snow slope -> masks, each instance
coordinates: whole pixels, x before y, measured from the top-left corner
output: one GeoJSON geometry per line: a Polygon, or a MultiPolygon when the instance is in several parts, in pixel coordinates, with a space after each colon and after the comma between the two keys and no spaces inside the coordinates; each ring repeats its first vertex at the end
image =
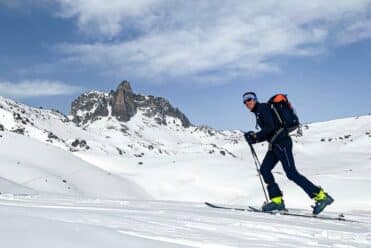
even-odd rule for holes
{"type": "MultiPolygon", "coordinates": [[[[250,247],[307,247],[371,247],[371,224],[339,222],[294,217],[212,209],[200,203],[171,202],[159,201],[118,201],[96,200],[76,200],[56,198],[22,197],[15,198],[3,196],[0,200],[0,227],[2,247],[87,247],[91,248],[106,247],[148,247],[152,248],[163,247],[200,247],[211,248],[250,247]]],[[[349,218],[355,218],[366,223],[371,223],[371,212],[349,214],[349,218]]]]}
{"type": "MultiPolygon", "coordinates": [[[[258,215],[250,213],[223,212],[205,207],[201,202],[208,201],[216,203],[259,206],[264,199],[253,161],[248,146],[244,143],[241,131],[218,131],[208,127],[183,127],[178,119],[166,116],[167,125],[160,125],[153,118],[147,117],[143,108],[128,122],[123,123],[110,116],[77,127],[68,117],[56,111],[32,108],[5,98],[0,98],[0,141],[0,214],[3,221],[0,225],[0,233],[5,233],[7,247],[23,247],[28,243],[32,247],[90,247],[114,247],[125,242],[130,247],[264,247],[274,247],[279,239],[288,247],[370,247],[370,225],[326,222],[318,220],[305,220],[283,216],[258,215]],[[20,234],[25,239],[16,239],[20,234]]],[[[303,137],[294,137],[294,150],[298,169],[311,180],[325,188],[337,201],[328,208],[327,215],[342,212],[353,218],[371,222],[371,196],[368,191],[371,186],[371,115],[305,125],[303,137]]],[[[274,169],[274,174],[284,192],[286,205],[292,208],[309,209],[312,202],[298,187],[287,179],[280,165],[274,169]]],[[[261,160],[267,149],[267,144],[259,144],[254,146],[261,160]]]]}
{"type": "MultiPolygon", "coordinates": [[[[2,160],[8,161],[0,167],[1,177],[5,180],[23,185],[36,192],[43,192],[94,197],[101,195],[115,198],[129,196],[138,199],[175,200],[197,202],[205,200],[232,204],[251,204],[260,205],[263,200],[262,194],[249,148],[244,142],[240,131],[217,131],[211,128],[192,126],[185,129],[177,118],[167,117],[167,125],[160,125],[152,118],[147,117],[142,113],[146,110],[141,108],[129,122],[123,123],[109,116],[80,127],[69,121],[67,117],[55,111],[32,108],[5,98],[0,98],[0,122],[4,127],[3,137],[0,139],[1,145],[8,147],[9,152],[2,148],[2,160]],[[104,186],[112,181],[113,185],[119,181],[131,185],[124,194],[121,189],[115,185],[109,194],[104,186]],[[97,176],[91,177],[96,187],[90,186],[90,175],[84,170],[105,175],[101,178],[97,176]],[[87,182],[83,189],[68,188],[70,184],[83,184],[79,181],[87,182]],[[17,164],[22,157],[30,166],[12,166],[8,164],[17,164]],[[31,166],[34,174],[24,178],[19,175],[28,174],[31,166]],[[73,164],[81,164],[83,173],[73,164]],[[72,145],[78,139],[78,145],[72,145]],[[47,177],[56,179],[51,179],[46,183],[47,177]],[[23,134],[16,132],[23,129],[23,134]]],[[[371,185],[371,115],[305,125],[303,137],[294,137],[294,149],[298,170],[331,193],[337,200],[332,209],[337,210],[371,209],[371,197],[367,190],[371,185]]],[[[285,199],[289,206],[306,209],[312,203],[302,191],[286,178],[279,164],[275,170],[275,175],[285,194],[285,199]]],[[[256,149],[261,160],[267,148],[266,144],[257,144],[256,149]]]]}

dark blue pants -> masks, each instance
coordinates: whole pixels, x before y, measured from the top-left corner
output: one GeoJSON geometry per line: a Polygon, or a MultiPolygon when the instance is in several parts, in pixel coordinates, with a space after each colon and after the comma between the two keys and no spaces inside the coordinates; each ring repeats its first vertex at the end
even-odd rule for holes
{"type": "Polygon", "coordinates": [[[287,176],[291,180],[301,187],[308,195],[312,199],[320,190],[320,188],[316,186],[305,177],[298,172],[296,168],[292,152],[292,141],[290,137],[287,137],[282,140],[273,146],[271,150],[268,151],[263,161],[261,166],[260,171],[267,186],[268,191],[270,199],[274,198],[272,197],[282,196],[282,193],[278,185],[275,181],[272,171],[276,164],[280,161],[287,176]]]}

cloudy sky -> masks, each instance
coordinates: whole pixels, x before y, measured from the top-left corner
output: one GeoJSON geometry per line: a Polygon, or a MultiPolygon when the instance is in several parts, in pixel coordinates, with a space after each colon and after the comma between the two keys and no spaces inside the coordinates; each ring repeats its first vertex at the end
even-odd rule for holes
{"type": "Polygon", "coordinates": [[[125,79],[130,81],[135,92],[164,96],[183,111],[196,124],[207,124],[220,129],[248,129],[254,126],[254,120],[241,103],[241,95],[248,90],[257,92],[262,102],[277,92],[287,92],[304,122],[310,122],[371,113],[371,0],[304,1],[290,0],[275,1],[271,0],[252,1],[246,0],[206,0],[202,1],[154,0],[0,0],[0,94],[34,106],[56,108],[68,114],[71,101],[82,92],[90,90],[108,91],[115,88],[119,82],[125,79]]]}

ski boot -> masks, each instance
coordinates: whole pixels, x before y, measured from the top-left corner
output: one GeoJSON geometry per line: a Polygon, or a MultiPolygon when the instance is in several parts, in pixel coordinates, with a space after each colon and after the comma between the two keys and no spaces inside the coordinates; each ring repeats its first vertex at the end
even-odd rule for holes
{"type": "Polygon", "coordinates": [[[262,207],[262,211],[265,212],[286,211],[284,210],[286,210],[284,202],[282,198],[282,196],[278,196],[271,199],[271,202],[267,203],[265,203],[262,207]]]}
{"type": "Polygon", "coordinates": [[[334,199],[329,195],[322,189],[321,189],[319,193],[316,194],[314,198],[315,202],[315,206],[312,206],[314,215],[317,215],[323,211],[326,207],[334,202],[334,199]]]}

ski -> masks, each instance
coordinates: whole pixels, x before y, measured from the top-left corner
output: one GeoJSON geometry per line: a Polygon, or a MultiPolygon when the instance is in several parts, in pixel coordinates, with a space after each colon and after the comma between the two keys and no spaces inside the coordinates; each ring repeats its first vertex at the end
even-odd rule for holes
{"type": "Polygon", "coordinates": [[[358,222],[353,220],[347,219],[345,217],[342,213],[335,217],[329,216],[315,215],[311,214],[299,213],[290,212],[293,210],[280,211],[276,212],[265,212],[258,208],[257,208],[250,206],[249,205],[249,210],[253,212],[257,212],[262,213],[276,215],[282,215],[299,217],[308,218],[312,218],[326,220],[333,220],[351,222],[358,222]]]}
{"type": "Polygon", "coordinates": [[[299,213],[289,212],[291,211],[295,211],[289,209],[285,211],[271,212],[265,212],[258,208],[251,206],[249,206],[245,208],[233,207],[217,205],[207,202],[205,202],[206,205],[212,208],[223,209],[229,210],[244,211],[260,213],[265,214],[277,215],[294,216],[294,217],[311,218],[324,220],[328,220],[341,221],[348,222],[361,223],[361,222],[353,220],[347,219],[343,214],[339,214],[337,217],[327,216],[315,215],[311,214],[299,213]]]}
{"type": "Polygon", "coordinates": [[[245,211],[253,211],[249,208],[240,208],[232,207],[228,207],[217,205],[207,202],[205,202],[206,205],[213,208],[224,209],[230,210],[245,211]]]}

